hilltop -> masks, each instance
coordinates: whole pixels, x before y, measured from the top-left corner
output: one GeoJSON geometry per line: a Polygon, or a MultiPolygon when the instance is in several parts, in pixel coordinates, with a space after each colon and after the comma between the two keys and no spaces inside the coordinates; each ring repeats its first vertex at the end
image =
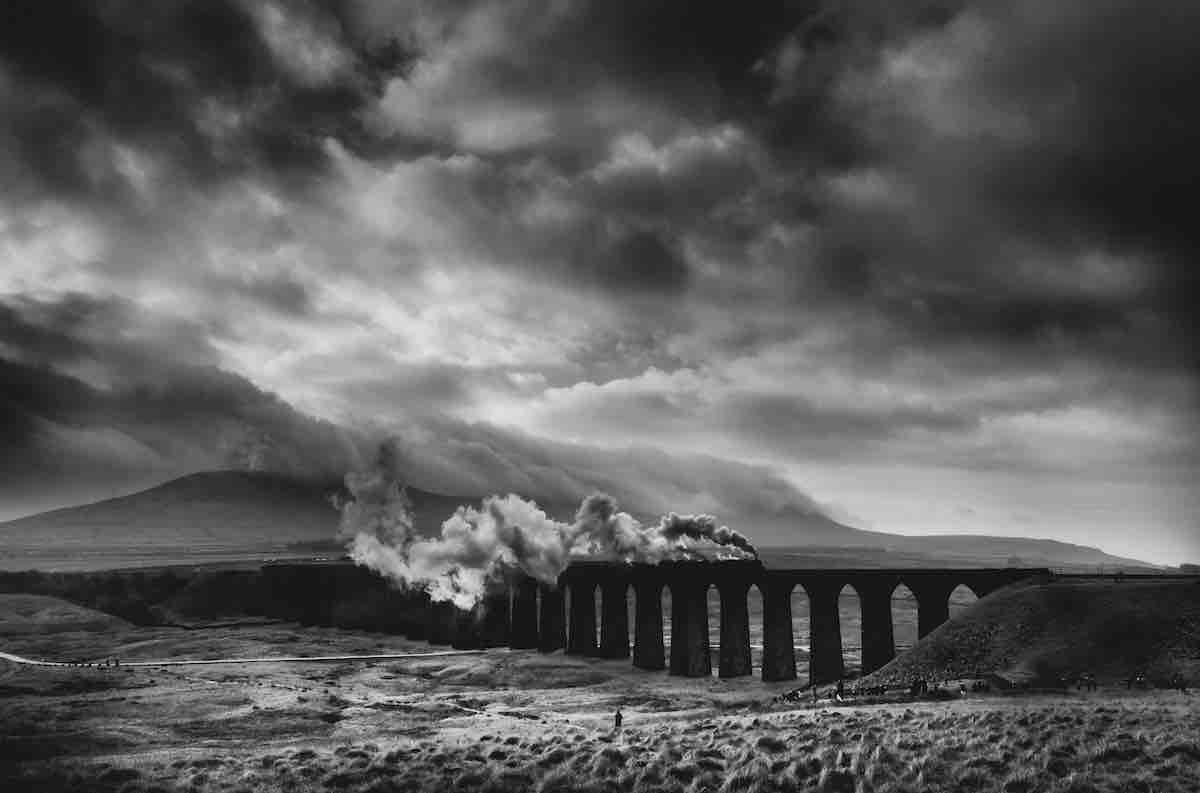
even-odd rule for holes
{"type": "Polygon", "coordinates": [[[911,650],[863,680],[862,685],[895,684],[922,677],[929,680],[967,678],[1008,671],[1018,678],[1051,678],[1059,674],[1089,671],[1106,680],[1123,680],[1136,669],[1164,682],[1176,671],[1194,680],[1200,677],[1200,582],[1175,580],[1118,582],[1080,579],[1021,585],[1001,590],[978,602],[919,641],[911,650]]]}
{"type": "MultiPolygon", "coordinates": [[[[217,471],[191,474],[136,493],[89,504],[58,509],[0,523],[0,541],[7,545],[84,546],[108,543],[142,543],[151,545],[300,543],[333,542],[339,521],[334,498],[346,496],[341,484],[334,481],[317,481],[266,473],[235,471],[217,471]]],[[[418,529],[431,533],[460,505],[477,500],[408,488],[418,529]]]]}

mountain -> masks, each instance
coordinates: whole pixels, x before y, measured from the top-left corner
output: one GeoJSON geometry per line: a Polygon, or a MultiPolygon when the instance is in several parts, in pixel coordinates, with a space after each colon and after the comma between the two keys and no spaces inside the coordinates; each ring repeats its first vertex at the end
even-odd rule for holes
{"type": "MultiPolygon", "coordinates": [[[[769,566],[810,567],[905,567],[933,565],[967,567],[1048,567],[1074,572],[1095,572],[1099,567],[1106,570],[1151,571],[1161,569],[1144,561],[1111,555],[1098,548],[1039,538],[974,535],[900,535],[856,529],[827,519],[815,519],[810,515],[797,515],[793,524],[798,541],[786,544],[766,543],[760,545],[760,553],[769,566]]],[[[761,523],[751,518],[737,526],[751,536],[789,536],[786,527],[780,526],[777,517],[761,523]]]]}
{"type": "Polygon", "coordinates": [[[1154,572],[1165,569],[1143,561],[1111,555],[1097,548],[1038,538],[967,535],[895,535],[855,530],[846,534],[841,542],[818,545],[759,548],[764,557],[778,566],[801,567],[905,567],[931,565],[962,567],[1047,567],[1069,572],[1093,573],[1098,571],[1154,572]]]}
{"type": "Polygon", "coordinates": [[[1064,567],[1073,568],[1154,568],[1154,566],[1138,560],[1110,555],[1097,548],[1053,540],[1033,538],[962,535],[927,535],[894,538],[896,548],[926,552],[934,551],[946,558],[968,558],[995,565],[1064,567]]]}
{"type": "MultiPolygon", "coordinates": [[[[334,549],[339,517],[333,502],[346,494],[340,482],[243,471],[214,471],[188,475],[130,495],[41,513],[0,523],[0,546],[8,549],[54,549],[72,553],[90,553],[116,546],[135,547],[146,553],[169,548],[176,554],[199,549],[299,544],[326,551],[334,549]]],[[[761,549],[769,566],[869,567],[934,565],[999,566],[1014,564],[1082,569],[1150,567],[1142,562],[1111,556],[1097,549],[1048,540],[957,535],[914,537],[860,530],[809,512],[789,511],[722,517],[749,536],[789,537],[788,545],[761,549]]],[[[417,531],[435,535],[443,521],[462,505],[478,505],[479,495],[450,495],[409,487],[417,531]]],[[[571,520],[578,504],[543,503],[544,510],[560,520],[571,520]]],[[[653,515],[636,515],[645,523],[658,519],[653,515]]]]}
{"type": "MultiPolygon", "coordinates": [[[[216,368],[164,364],[123,385],[103,389],[50,368],[6,359],[0,342],[0,518],[5,519],[67,504],[88,502],[117,493],[128,493],[189,472],[229,468],[259,468],[297,477],[335,480],[358,465],[371,445],[350,430],[305,415],[271,392],[263,391],[244,377],[216,368]]],[[[0,304],[0,339],[9,340],[4,309],[0,304]]]]}
{"type": "MultiPolygon", "coordinates": [[[[299,478],[278,474],[240,471],[212,471],[184,476],[133,494],[82,505],[52,510],[0,523],[0,542],[27,545],[91,545],[108,542],[161,544],[200,543],[320,542],[334,539],[339,517],[333,505],[335,498],[348,496],[340,482],[299,478]]],[[[416,527],[423,534],[437,533],[442,522],[461,505],[479,505],[482,495],[448,495],[410,486],[405,489],[412,503],[416,527]]],[[[799,529],[807,543],[828,544],[855,534],[874,536],[812,514],[784,516],[794,532],[799,529]]],[[[579,505],[575,503],[538,502],[555,519],[571,521],[579,505]]],[[[658,516],[636,515],[643,522],[656,521],[658,516]]]]}
{"type": "MultiPolygon", "coordinates": [[[[191,474],[133,494],[83,505],[58,509],[0,523],[0,543],[11,546],[95,546],[111,543],[162,546],[305,543],[335,540],[339,516],[334,506],[334,498],[345,493],[339,482],[306,480],[274,474],[236,471],[219,471],[191,474]]],[[[418,530],[431,533],[461,504],[477,501],[409,488],[418,530]]]]}

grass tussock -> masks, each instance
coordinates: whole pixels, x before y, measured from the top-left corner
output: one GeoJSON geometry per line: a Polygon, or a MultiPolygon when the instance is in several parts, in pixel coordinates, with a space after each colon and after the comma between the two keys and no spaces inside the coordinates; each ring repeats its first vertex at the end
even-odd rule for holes
{"type": "Polygon", "coordinates": [[[617,793],[647,791],[669,793],[777,793],[807,791],[837,793],[902,793],[926,790],[954,790],[975,793],[1103,793],[1124,790],[1186,793],[1200,788],[1200,745],[1190,737],[1196,714],[1184,709],[1161,709],[1133,702],[1102,708],[1067,702],[1006,704],[989,713],[958,706],[932,710],[876,708],[853,712],[795,711],[753,721],[732,715],[699,725],[686,723],[626,731],[621,736],[572,730],[534,736],[487,733],[477,740],[454,744],[433,739],[343,744],[324,751],[305,747],[263,753],[216,755],[137,765],[79,761],[70,766],[56,765],[51,773],[9,777],[6,789],[61,790],[86,788],[104,793],[148,793],[155,790],[230,791],[286,791],[327,790],[360,793],[395,791],[464,791],[470,793],[617,793]]]}

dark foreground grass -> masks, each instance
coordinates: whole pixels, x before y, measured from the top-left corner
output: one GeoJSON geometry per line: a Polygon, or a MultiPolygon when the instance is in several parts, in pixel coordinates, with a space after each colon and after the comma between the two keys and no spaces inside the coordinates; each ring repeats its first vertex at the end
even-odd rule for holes
{"type": "Polygon", "coordinates": [[[298,745],[278,751],[255,751],[252,745],[231,745],[175,758],[165,752],[113,760],[40,758],[11,769],[5,790],[186,791],[475,791],[480,793],[623,791],[722,792],[815,791],[898,793],[902,791],[1001,791],[1005,793],[1130,791],[1191,793],[1200,789],[1200,715],[1188,699],[1151,695],[1143,699],[1027,701],[983,700],[932,705],[810,710],[690,719],[665,717],[615,736],[584,728],[466,733],[376,742],[365,740],[314,748],[298,745]]]}

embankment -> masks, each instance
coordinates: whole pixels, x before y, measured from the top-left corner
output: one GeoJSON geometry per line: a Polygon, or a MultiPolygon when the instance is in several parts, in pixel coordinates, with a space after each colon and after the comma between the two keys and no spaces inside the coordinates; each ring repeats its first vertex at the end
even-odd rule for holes
{"type": "Polygon", "coordinates": [[[158,571],[116,571],[73,573],[48,573],[38,572],[0,573],[0,592],[51,596],[118,617],[139,625],[191,625],[242,618],[277,619],[308,625],[332,626],[407,635],[411,638],[424,638],[428,609],[423,595],[397,590],[380,577],[351,563],[269,564],[253,569],[174,569],[158,571]]]}
{"type": "Polygon", "coordinates": [[[1192,680],[1200,679],[1200,581],[1095,581],[1061,580],[1052,582],[1011,587],[983,599],[921,640],[910,651],[861,681],[863,686],[903,684],[915,679],[938,680],[984,677],[993,673],[1008,673],[1013,679],[1035,682],[1087,672],[1107,681],[1123,680],[1136,671],[1143,673],[1153,682],[1164,683],[1177,672],[1192,680]]]}

